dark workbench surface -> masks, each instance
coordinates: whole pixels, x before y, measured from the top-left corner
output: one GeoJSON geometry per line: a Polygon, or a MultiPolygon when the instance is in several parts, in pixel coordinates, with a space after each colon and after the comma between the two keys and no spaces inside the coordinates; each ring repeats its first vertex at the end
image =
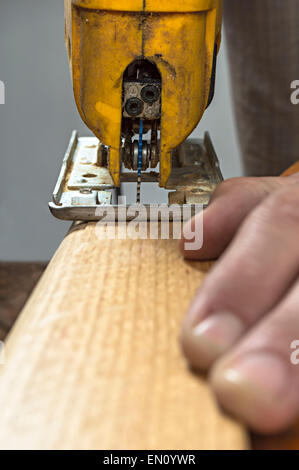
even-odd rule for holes
{"type": "Polygon", "coordinates": [[[5,262],[0,262],[0,340],[3,340],[9,331],[40,277],[47,265],[46,263],[27,263],[5,262]]]}

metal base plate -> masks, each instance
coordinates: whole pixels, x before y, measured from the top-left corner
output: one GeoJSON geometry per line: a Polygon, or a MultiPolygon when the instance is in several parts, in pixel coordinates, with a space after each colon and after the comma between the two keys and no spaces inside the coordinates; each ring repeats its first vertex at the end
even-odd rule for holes
{"type": "MultiPolygon", "coordinates": [[[[49,204],[50,211],[57,218],[63,220],[75,220],[86,221],[99,220],[103,217],[103,213],[100,209],[108,206],[117,209],[118,205],[112,205],[117,188],[114,187],[108,168],[99,165],[100,159],[99,155],[101,143],[96,137],[78,137],[78,133],[74,131],[71,138],[53,194],[52,200],[49,204]]],[[[212,193],[218,184],[223,180],[219,166],[218,160],[214,150],[208,132],[203,139],[192,139],[188,140],[174,150],[172,157],[172,172],[166,187],[169,192],[169,204],[188,205],[193,213],[197,211],[199,206],[206,206],[212,193]]],[[[159,173],[150,171],[142,173],[142,182],[159,182],[159,173]]],[[[123,172],[121,176],[121,182],[137,182],[137,175],[133,172],[123,172]]],[[[150,216],[150,205],[145,205],[148,216],[150,216]]]]}

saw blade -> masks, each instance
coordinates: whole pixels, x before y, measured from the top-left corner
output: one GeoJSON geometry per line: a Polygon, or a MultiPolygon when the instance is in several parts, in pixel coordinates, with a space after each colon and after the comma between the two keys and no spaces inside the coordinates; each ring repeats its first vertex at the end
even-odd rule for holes
{"type": "Polygon", "coordinates": [[[141,182],[142,162],[142,157],[143,137],[143,121],[144,120],[140,119],[139,130],[139,138],[138,157],[138,164],[137,183],[137,191],[136,200],[137,204],[140,204],[141,188],[141,182]]]}

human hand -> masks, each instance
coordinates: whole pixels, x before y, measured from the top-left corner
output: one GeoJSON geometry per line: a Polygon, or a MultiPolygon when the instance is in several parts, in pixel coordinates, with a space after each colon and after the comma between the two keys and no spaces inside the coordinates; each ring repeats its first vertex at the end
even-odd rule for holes
{"type": "MultiPolygon", "coordinates": [[[[255,430],[264,433],[272,433],[285,429],[299,415],[299,366],[292,362],[291,357],[299,358],[299,172],[295,176],[271,178],[238,178],[225,181],[217,189],[208,208],[196,217],[203,217],[203,248],[198,251],[184,251],[185,239],[179,244],[184,256],[189,259],[203,260],[220,258],[200,287],[190,307],[184,322],[182,332],[183,350],[191,365],[198,370],[210,370],[210,382],[220,404],[255,430]],[[290,348],[297,339],[297,353],[290,348]]],[[[191,220],[191,231],[195,226],[195,221],[191,220]]]]}

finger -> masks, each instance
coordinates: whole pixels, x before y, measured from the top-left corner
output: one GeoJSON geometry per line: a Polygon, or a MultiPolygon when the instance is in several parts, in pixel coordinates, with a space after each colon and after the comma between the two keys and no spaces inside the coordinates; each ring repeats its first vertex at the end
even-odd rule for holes
{"type": "Polygon", "coordinates": [[[278,302],[296,277],[299,267],[299,245],[298,241],[299,227],[299,213],[298,209],[299,193],[299,183],[282,189],[270,196],[257,208],[250,215],[242,225],[235,238],[226,252],[207,277],[198,292],[187,314],[183,327],[182,343],[186,355],[192,365],[197,368],[206,369],[222,354],[230,348],[247,329],[278,302]]]}
{"type": "MultiPolygon", "coordinates": [[[[220,184],[213,195],[209,206],[205,211],[200,213],[195,217],[203,218],[203,247],[199,250],[189,250],[189,245],[192,240],[189,240],[184,236],[180,242],[180,248],[185,258],[192,259],[210,260],[219,257],[231,241],[236,231],[242,222],[251,210],[272,192],[282,186],[288,184],[287,178],[279,178],[234,178],[226,181],[220,184]]],[[[196,222],[194,218],[184,227],[184,232],[187,236],[195,232],[196,222]]]]}
{"type": "Polygon", "coordinates": [[[251,331],[243,339],[229,354],[218,361],[212,370],[211,377],[212,386],[221,405],[242,420],[257,432],[266,433],[272,433],[282,431],[290,425],[299,415],[299,320],[298,312],[299,296],[299,282],[298,280],[289,293],[276,309],[251,331]]]}

